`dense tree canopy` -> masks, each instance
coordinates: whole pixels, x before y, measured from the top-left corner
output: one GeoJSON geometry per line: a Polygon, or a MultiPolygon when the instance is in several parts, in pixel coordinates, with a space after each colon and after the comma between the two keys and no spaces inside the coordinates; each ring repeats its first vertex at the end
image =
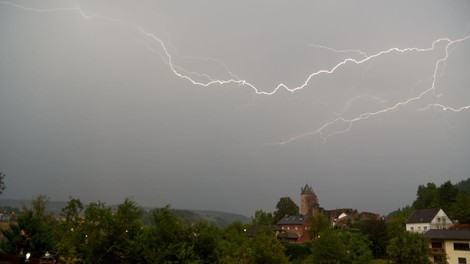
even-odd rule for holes
{"type": "Polygon", "coordinates": [[[255,215],[251,218],[252,220],[252,224],[257,225],[270,225],[274,224],[274,220],[273,215],[262,210],[256,210],[255,215]]]}
{"type": "Polygon", "coordinates": [[[413,204],[413,209],[438,208],[442,208],[451,219],[459,221],[461,223],[470,223],[470,206],[468,206],[470,198],[470,194],[465,191],[466,181],[464,181],[454,186],[449,180],[438,187],[433,183],[429,183],[426,185],[419,185],[417,192],[417,197],[413,204]]]}
{"type": "Polygon", "coordinates": [[[295,215],[299,214],[299,207],[294,203],[290,197],[282,197],[278,202],[276,205],[276,210],[274,213],[274,223],[276,223],[285,216],[288,215],[295,215]]]}
{"type": "Polygon", "coordinates": [[[461,181],[456,184],[456,186],[459,190],[464,192],[470,195],[470,178],[469,178],[465,180],[463,180],[461,181]]]}
{"type": "Polygon", "coordinates": [[[0,251],[16,255],[23,253],[30,252],[33,257],[43,256],[44,252],[53,250],[54,246],[53,227],[52,218],[47,218],[44,211],[40,208],[45,208],[47,201],[44,196],[40,196],[32,201],[32,209],[24,207],[20,216],[18,216],[16,223],[11,223],[8,229],[2,231],[4,239],[0,242],[0,251]]]}
{"type": "Polygon", "coordinates": [[[317,215],[311,218],[311,222],[309,228],[309,235],[311,239],[317,239],[322,233],[323,232],[329,229],[330,225],[330,224],[328,220],[324,214],[317,214],[317,215]]]}
{"type": "Polygon", "coordinates": [[[33,257],[38,257],[49,251],[53,253],[61,263],[286,263],[305,263],[343,263],[348,264],[367,263],[374,257],[385,257],[396,263],[429,263],[427,253],[428,242],[418,235],[405,232],[405,222],[415,208],[425,208],[433,206],[447,208],[447,214],[463,223],[470,223],[470,195],[447,182],[438,187],[434,183],[418,186],[417,197],[412,207],[407,206],[392,213],[385,219],[364,219],[347,228],[332,228],[324,215],[319,214],[311,218],[309,233],[313,240],[304,244],[282,244],[271,225],[286,215],[297,215],[299,207],[288,197],[282,197],[276,205],[276,210],[273,214],[260,210],[255,211],[251,224],[235,222],[222,229],[211,222],[200,219],[196,222],[188,222],[179,217],[169,206],[144,212],[132,199],[126,198],[122,203],[112,207],[100,202],[95,202],[85,205],[78,199],[70,198],[67,204],[62,210],[59,218],[54,218],[47,210],[48,196],[40,195],[32,201],[30,208],[24,207],[17,219],[17,223],[11,223],[8,229],[1,231],[4,237],[0,244],[1,252],[17,255],[21,252],[31,252],[33,257]],[[249,235],[245,232],[251,225],[265,225],[269,227],[249,235]]]}
{"type": "Polygon", "coordinates": [[[393,263],[400,264],[422,264],[431,263],[428,256],[428,241],[423,238],[420,234],[405,231],[390,240],[390,243],[387,249],[388,254],[393,263]]]}
{"type": "Polygon", "coordinates": [[[386,221],[382,219],[367,219],[360,221],[357,225],[359,229],[363,234],[367,236],[371,243],[370,246],[373,254],[375,258],[385,257],[386,253],[386,248],[388,244],[387,225],[386,221]]]}
{"type": "Polygon", "coordinates": [[[416,199],[413,203],[413,208],[418,209],[433,208],[438,206],[438,190],[435,184],[433,183],[428,183],[426,186],[422,185],[418,186],[417,194],[417,198],[416,199]]]}

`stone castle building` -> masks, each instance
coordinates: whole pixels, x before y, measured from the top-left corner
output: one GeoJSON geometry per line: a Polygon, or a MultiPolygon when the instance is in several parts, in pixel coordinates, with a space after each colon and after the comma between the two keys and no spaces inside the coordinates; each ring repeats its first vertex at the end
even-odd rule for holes
{"type": "Polygon", "coordinates": [[[319,205],[318,198],[314,192],[312,187],[307,184],[306,183],[305,187],[301,188],[300,197],[300,214],[305,215],[311,215],[311,216],[315,215],[319,212],[320,208],[319,205]]]}
{"type": "Polygon", "coordinates": [[[318,198],[312,187],[307,184],[300,189],[300,211],[298,215],[291,216],[287,215],[277,223],[277,227],[288,237],[287,241],[300,243],[305,242],[310,240],[308,232],[309,226],[312,218],[319,214],[323,214],[332,226],[346,227],[351,223],[358,220],[366,218],[373,218],[377,219],[381,216],[377,214],[365,212],[359,213],[356,209],[346,208],[336,209],[330,210],[326,210],[320,206],[318,198]]]}
{"type": "Polygon", "coordinates": [[[300,197],[300,214],[304,216],[308,216],[310,217],[315,216],[320,213],[324,214],[332,225],[334,225],[340,220],[347,217],[349,220],[353,221],[357,220],[361,218],[377,218],[380,216],[377,214],[365,212],[360,213],[356,210],[351,208],[339,208],[330,210],[326,210],[319,205],[318,197],[313,190],[313,188],[307,184],[301,188],[300,197]]]}

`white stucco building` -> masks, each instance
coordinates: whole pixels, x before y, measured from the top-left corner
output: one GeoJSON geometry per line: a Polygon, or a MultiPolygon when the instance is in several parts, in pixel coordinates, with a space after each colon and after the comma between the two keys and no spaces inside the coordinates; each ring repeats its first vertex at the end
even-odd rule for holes
{"type": "Polygon", "coordinates": [[[415,210],[406,222],[406,230],[411,232],[422,233],[427,231],[431,229],[447,229],[453,225],[451,220],[442,209],[418,209],[420,210],[415,210]]]}

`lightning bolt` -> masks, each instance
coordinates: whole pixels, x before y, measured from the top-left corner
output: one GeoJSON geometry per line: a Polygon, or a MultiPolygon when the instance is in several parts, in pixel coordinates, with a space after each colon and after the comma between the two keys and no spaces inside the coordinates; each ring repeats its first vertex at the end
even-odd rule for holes
{"type": "MultiPolygon", "coordinates": [[[[418,51],[420,52],[433,50],[438,42],[445,42],[445,55],[436,61],[432,77],[432,83],[430,87],[418,95],[399,102],[390,107],[385,108],[378,111],[362,113],[354,118],[347,119],[342,117],[336,118],[326,123],[314,131],[290,138],[282,142],[267,144],[270,145],[284,145],[296,140],[309,136],[320,135],[324,142],[331,136],[348,132],[352,127],[354,123],[392,111],[394,111],[403,106],[419,100],[430,93],[439,100],[440,96],[436,94],[436,84],[438,76],[438,72],[441,64],[445,64],[450,54],[449,49],[454,45],[469,40],[470,36],[467,36],[462,38],[454,40],[451,40],[447,38],[442,38],[434,41],[431,48],[424,49],[414,48],[400,49],[394,48],[372,55],[361,61],[356,62],[357,64],[373,56],[377,57],[381,54],[385,54],[394,51],[402,52],[411,51],[418,51]],[[346,126],[344,129],[334,131],[327,135],[323,135],[323,132],[328,128],[338,124],[346,126]]],[[[422,111],[432,108],[439,109],[446,111],[460,112],[465,110],[470,109],[470,105],[457,108],[447,106],[437,103],[432,103],[421,109],[418,109],[422,111]]],[[[345,59],[349,61],[354,59],[345,59]]]]}
{"type": "Polygon", "coordinates": [[[308,44],[309,47],[311,47],[323,49],[336,53],[356,53],[360,55],[365,58],[367,58],[367,53],[360,50],[353,49],[349,49],[341,50],[335,49],[327,46],[314,44],[308,44]]]}
{"type": "Polygon", "coordinates": [[[379,97],[368,95],[360,95],[349,101],[341,112],[334,112],[337,117],[320,126],[316,130],[293,137],[281,142],[269,145],[283,145],[309,136],[318,135],[322,137],[325,143],[329,137],[350,131],[355,123],[396,110],[401,107],[420,100],[428,94],[437,99],[432,103],[418,110],[422,111],[432,109],[445,111],[460,112],[470,109],[470,106],[452,107],[439,103],[440,95],[436,93],[436,83],[439,76],[439,71],[444,68],[452,47],[470,39],[470,35],[458,39],[440,38],[433,41],[430,47],[424,48],[413,47],[405,48],[394,47],[371,54],[358,50],[349,49],[341,50],[314,44],[310,46],[338,53],[354,53],[360,55],[360,58],[349,57],[342,60],[332,67],[319,70],[311,73],[305,80],[295,87],[290,87],[282,83],[270,89],[260,89],[247,80],[240,78],[229,70],[229,69],[222,61],[208,58],[194,57],[189,57],[185,59],[195,59],[215,62],[220,64],[231,78],[225,79],[219,79],[206,74],[184,69],[174,63],[173,56],[183,58],[176,52],[170,52],[171,46],[154,34],[147,31],[141,26],[118,19],[94,14],[88,14],[81,9],[78,4],[74,7],[40,9],[21,6],[12,2],[7,1],[0,4],[9,6],[27,11],[44,13],[61,12],[76,12],[84,19],[100,19],[132,27],[148,41],[138,40],[152,52],[157,53],[168,66],[170,70],[175,76],[198,86],[203,86],[236,84],[251,89],[255,95],[271,96],[282,90],[294,93],[307,87],[314,78],[324,75],[330,75],[347,65],[359,65],[371,62],[380,57],[391,54],[418,52],[422,53],[436,50],[440,44],[444,44],[445,55],[436,61],[431,79],[431,86],[414,97],[409,96],[408,99],[400,101],[391,106],[376,111],[364,112],[352,118],[342,117],[353,102],[362,98],[368,97],[382,103],[387,102],[379,97]],[[154,49],[156,44],[160,50],[154,49]],[[342,126],[336,130],[334,126],[342,126]],[[331,128],[333,132],[327,132],[331,128]]]}

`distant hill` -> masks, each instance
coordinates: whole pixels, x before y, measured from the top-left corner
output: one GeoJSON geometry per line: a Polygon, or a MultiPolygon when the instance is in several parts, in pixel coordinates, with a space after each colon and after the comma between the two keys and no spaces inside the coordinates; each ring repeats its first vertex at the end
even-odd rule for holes
{"type": "MultiPolygon", "coordinates": [[[[195,210],[175,209],[171,209],[176,215],[186,223],[190,225],[190,224],[195,223],[202,221],[207,221],[213,223],[219,227],[223,228],[229,225],[234,222],[239,221],[243,223],[247,223],[251,221],[251,219],[243,215],[237,214],[218,211],[208,210],[195,210]]],[[[144,216],[144,222],[149,225],[150,221],[150,216],[144,216]]]]}
{"type": "Polygon", "coordinates": [[[236,221],[239,221],[243,223],[247,223],[251,221],[251,219],[250,218],[243,215],[224,212],[207,210],[197,210],[193,211],[201,215],[210,219],[213,219],[216,224],[220,227],[224,227],[236,221]]]}
{"type": "MultiPolygon", "coordinates": [[[[0,207],[4,207],[9,206],[9,207],[22,209],[24,205],[25,206],[30,209],[31,204],[31,200],[21,199],[0,199],[0,207]]],[[[60,213],[62,209],[66,206],[67,202],[61,201],[49,201],[47,204],[47,211],[51,212],[55,215],[60,213]]]]}
{"type": "MultiPolygon", "coordinates": [[[[243,223],[247,223],[252,220],[244,215],[225,212],[209,210],[191,210],[175,209],[171,209],[174,213],[184,221],[189,224],[197,222],[202,220],[211,222],[222,228],[227,226],[235,221],[239,221],[243,223]]],[[[29,208],[31,204],[31,200],[4,199],[0,199],[0,207],[8,207],[17,208],[21,209],[24,205],[29,208]]],[[[61,210],[66,206],[67,202],[61,201],[49,201],[47,205],[47,211],[52,212],[56,216],[60,215],[61,210]]],[[[148,216],[144,216],[144,223],[149,224],[148,216]]],[[[147,213],[153,208],[144,208],[147,213]]],[[[117,206],[110,206],[114,208],[117,206]]]]}

